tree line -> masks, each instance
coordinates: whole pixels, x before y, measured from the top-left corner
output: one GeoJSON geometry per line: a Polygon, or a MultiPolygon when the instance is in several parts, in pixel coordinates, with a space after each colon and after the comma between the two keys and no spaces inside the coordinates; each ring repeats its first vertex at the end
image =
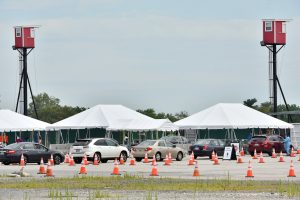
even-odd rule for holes
{"type": "MultiPolygon", "coordinates": [[[[50,96],[46,93],[42,93],[32,97],[34,98],[38,115],[38,119],[50,123],[54,123],[76,114],[89,108],[84,107],[74,106],[76,107],[61,105],[60,99],[52,96],[50,96]]],[[[189,116],[188,112],[184,111],[179,112],[174,114],[170,113],[158,112],[151,108],[145,109],[139,109],[136,111],[143,114],[156,119],[164,119],[168,118],[170,121],[174,122],[189,116]]],[[[272,112],[271,102],[263,102],[259,105],[256,99],[257,98],[248,99],[242,102],[247,106],[267,114],[272,112]]],[[[30,117],[37,118],[34,109],[33,102],[30,102],[28,110],[28,114],[30,117]]],[[[290,111],[300,111],[300,107],[294,104],[290,104],[292,105],[288,105],[290,111]]],[[[278,105],[278,112],[286,111],[286,106],[281,104],[282,105],[278,105]]],[[[300,122],[300,115],[293,115],[293,122],[300,122]]],[[[284,115],[277,117],[285,121],[288,121],[288,117],[284,115]]]]}

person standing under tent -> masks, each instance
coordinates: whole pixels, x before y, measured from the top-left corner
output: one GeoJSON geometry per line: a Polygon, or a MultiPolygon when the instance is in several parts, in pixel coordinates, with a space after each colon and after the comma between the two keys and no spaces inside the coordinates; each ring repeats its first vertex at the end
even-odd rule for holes
{"type": "Polygon", "coordinates": [[[286,136],[284,140],[284,148],[286,152],[286,153],[289,157],[290,153],[291,140],[289,136],[286,136]]]}

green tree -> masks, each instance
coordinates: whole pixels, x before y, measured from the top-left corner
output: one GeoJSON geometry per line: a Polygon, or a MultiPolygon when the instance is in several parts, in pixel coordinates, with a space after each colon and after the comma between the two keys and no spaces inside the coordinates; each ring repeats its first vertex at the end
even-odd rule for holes
{"type": "Polygon", "coordinates": [[[184,118],[188,116],[188,113],[186,111],[182,111],[174,115],[170,113],[163,113],[165,112],[156,113],[156,112],[153,108],[149,108],[145,110],[138,109],[137,112],[139,112],[152,118],[157,119],[164,119],[168,118],[171,122],[174,122],[184,118]]]}
{"type": "Polygon", "coordinates": [[[258,107],[258,106],[253,104],[257,103],[257,99],[255,98],[251,99],[247,99],[246,101],[243,101],[243,104],[251,108],[257,109],[258,107]]]}
{"type": "MultiPolygon", "coordinates": [[[[46,93],[42,93],[35,96],[33,97],[35,101],[37,111],[39,119],[40,120],[50,123],[54,123],[61,120],[78,113],[83,111],[87,109],[83,107],[60,106],[60,101],[58,98],[50,96],[46,93]]],[[[35,112],[34,109],[33,102],[29,103],[28,115],[34,118],[36,118],[35,112]]]]}

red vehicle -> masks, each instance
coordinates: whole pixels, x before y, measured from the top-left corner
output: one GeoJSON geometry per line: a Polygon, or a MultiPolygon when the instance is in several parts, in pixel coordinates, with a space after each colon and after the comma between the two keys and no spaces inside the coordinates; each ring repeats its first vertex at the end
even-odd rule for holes
{"type": "Polygon", "coordinates": [[[283,152],[285,152],[284,147],[284,140],[281,136],[277,135],[272,135],[268,136],[264,135],[261,135],[257,136],[253,136],[249,142],[248,152],[253,156],[254,155],[254,151],[256,148],[257,153],[263,152],[261,153],[268,153],[271,157],[272,153],[272,149],[274,148],[276,153],[283,152]]]}

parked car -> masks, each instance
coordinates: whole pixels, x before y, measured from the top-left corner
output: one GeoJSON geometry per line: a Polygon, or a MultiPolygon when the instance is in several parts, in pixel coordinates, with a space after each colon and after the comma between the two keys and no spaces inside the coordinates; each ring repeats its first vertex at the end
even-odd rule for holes
{"type": "Polygon", "coordinates": [[[262,135],[258,135],[252,137],[248,144],[248,150],[249,152],[253,157],[255,148],[258,154],[260,152],[264,153],[268,153],[271,157],[272,153],[272,149],[274,148],[276,153],[279,153],[280,151],[285,152],[284,147],[284,140],[281,136],[277,135],[268,135],[270,136],[262,135]]]}
{"type": "Polygon", "coordinates": [[[98,161],[104,163],[105,163],[109,160],[120,159],[121,155],[123,156],[124,161],[126,161],[129,155],[129,152],[127,148],[123,146],[120,146],[117,141],[111,138],[92,138],[90,139],[79,139],[74,143],[70,149],[70,152],[73,156],[75,163],[81,163],[85,153],[85,156],[86,154],[88,160],[93,161],[95,156],[96,156],[98,161]]]}
{"type": "Polygon", "coordinates": [[[154,155],[157,162],[158,161],[162,161],[164,157],[165,158],[167,154],[171,153],[172,158],[176,158],[177,161],[181,161],[185,155],[183,149],[178,147],[176,147],[176,145],[169,142],[165,140],[145,140],[136,146],[132,147],[132,154],[136,160],[137,162],[141,161],[144,157],[146,152],[150,160],[154,155]]]}
{"type": "Polygon", "coordinates": [[[64,156],[62,152],[54,150],[51,150],[44,146],[40,144],[29,142],[18,142],[20,143],[15,143],[8,145],[1,149],[0,150],[0,160],[3,164],[8,165],[11,163],[19,163],[21,158],[22,153],[23,155],[25,164],[30,163],[36,163],[40,164],[41,159],[42,157],[45,162],[47,162],[47,160],[51,158],[51,155],[53,155],[54,164],[58,165],[62,162],[64,161],[64,156]]]}
{"type": "Polygon", "coordinates": [[[219,156],[223,155],[224,154],[225,144],[222,140],[218,139],[199,139],[201,140],[197,140],[196,143],[191,146],[190,145],[189,154],[194,153],[194,157],[195,159],[198,157],[203,157],[208,156],[210,159],[213,151],[219,156]]]}

